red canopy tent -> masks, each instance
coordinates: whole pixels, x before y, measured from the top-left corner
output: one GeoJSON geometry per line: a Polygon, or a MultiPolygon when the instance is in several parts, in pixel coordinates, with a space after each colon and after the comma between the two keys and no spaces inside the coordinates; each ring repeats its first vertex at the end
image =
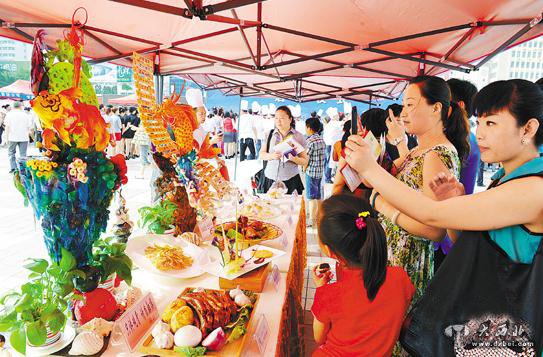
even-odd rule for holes
{"type": "MultiPolygon", "coordinates": [[[[419,73],[438,74],[448,70],[467,72],[475,70],[504,49],[539,36],[543,33],[542,16],[543,0],[438,0],[430,2],[419,0],[403,1],[349,0],[325,1],[303,0],[231,0],[227,1],[177,0],[56,0],[48,1],[22,0],[0,0],[0,35],[30,42],[37,29],[45,27],[50,36],[48,42],[52,46],[70,24],[74,10],[84,6],[87,10],[85,55],[93,58],[95,63],[109,61],[129,66],[132,52],[151,53],[156,57],[156,75],[181,75],[198,83],[205,89],[220,89],[227,95],[254,95],[279,97],[303,102],[340,97],[360,101],[396,97],[402,90],[406,80],[419,73]]],[[[75,16],[84,22],[84,16],[75,16]]]]}
{"type": "Polygon", "coordinates": [[[130,105],[137,105],[137,98],[136,94],[133,94],[126,96],[112,99],[108,99],[108,104],[130,105]]]}
{"type": "Polygon", "coordinates": [[[16,80],[16,81],[7,86],[0,88],[0,98],[22,99],[25,100],[31,99],[34,95],[33,94],[30,87],[30,81],[22,80],[16,80]]]}

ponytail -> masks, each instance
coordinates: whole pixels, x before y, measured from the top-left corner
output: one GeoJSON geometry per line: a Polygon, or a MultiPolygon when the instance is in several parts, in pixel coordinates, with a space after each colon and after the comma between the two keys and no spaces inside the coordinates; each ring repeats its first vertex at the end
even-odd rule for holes
{"type": "Polygon", "coordinates": [[[385,235],[382,227],[376,218],[370,217],[366,217],[365,240],[359,252],[360,263],[363,269],[363,276],[364,284],[369,301],[373,300],[384,282],[386,277],[387,255],[388,255],[385,235]]]}
{"type": "Polygon", "coordinates": [[[341,257],[351,266],[360,267],[363,271],[363,280],[368,299],[373,300],[384,282],[386,277],[387,257],[386,235],[375,214],[367,201],[348,194],[333,195],[323,202],[321,208],[322,213],[318,226],[319,237],[320,241],[331,249],[337,255],[341,257]],[[360,229],[356,223],[359,213],[367,210],[371,214],[363,219],[367,226],[360,229]]]}
{"type": "Polygon", "coordinates": [[[447,111],[448,116],[443,122],[444,128],[444,132],[447,138],[455,147],[461,162],[465,162],[470,152],[469,133],[469,123],[466,112],[455,102],[451,102],[450,107],[447,111]]]}
{"type": "Polygon", "coordinates": [[[416,84],[420,87],[421,94],[428,104],[432,105],[438,102],[442,104],[441,115],[441,120],[443,124],[445,134],[447,138],[455,147],[458,153],[459,158],[463,162],[467,159],[470,150],[469,139],[469,124],[467,114],[457,103],[451,100],[451,91],[446,81],[439,77],[431,76],[418,76],[411,79],[410,84],[416,84]]]}

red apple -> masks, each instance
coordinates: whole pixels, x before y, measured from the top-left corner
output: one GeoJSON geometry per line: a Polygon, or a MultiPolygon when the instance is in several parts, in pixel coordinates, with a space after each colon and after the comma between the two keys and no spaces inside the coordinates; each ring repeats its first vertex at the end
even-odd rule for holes
{"type": "Polygon", "coordinates": [[[84,300],[76,300],[74,304],[74,308],[76,320],[82,325],[95,318],[102,318],[106,320],[112,320],[115,316],[118,308],[117,303],[113,295],[107,290],[102,288],[98,288],[94,290],[83,294],[84,300]]]}

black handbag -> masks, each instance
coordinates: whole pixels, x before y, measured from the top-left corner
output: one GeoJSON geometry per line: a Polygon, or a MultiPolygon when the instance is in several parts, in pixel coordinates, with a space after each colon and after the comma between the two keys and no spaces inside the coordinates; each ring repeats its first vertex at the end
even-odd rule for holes
{"type": "MultiPolygon", "coordinates": [[[[273,180],[266,178],[265,174],[264,173],[267,166],[268,161],[263,161],[263,165],[262,169],[255,173],[254,178],[255,181],[257,186],[256,189],[257,193],[266,193],[270,187],[273,183],[273,180]]],[[[271,141],[272,136],[273,134],[273,130],[271,130],[268,136],[266,143],[266,152],[268,152],[271,141]]]]}
{"type": "Polygon", "coordinates": [[[531,264],[516,263],[494,242],[490,238],[487,232],[464,232],[455,244],[420,300],[415,304],[406,321],[410,321],[400,340],[404,349],[413,356],[483,356],[487,355],[504,356],[531,356],[535,349],[535,356],[541,356],[543,348],[543,238],[531,264]]]}

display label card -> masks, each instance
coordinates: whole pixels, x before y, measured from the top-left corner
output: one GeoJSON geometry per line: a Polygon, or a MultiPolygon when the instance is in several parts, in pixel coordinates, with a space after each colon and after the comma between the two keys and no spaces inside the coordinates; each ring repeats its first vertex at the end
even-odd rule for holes
{"type": "Polygon", "coordinates": [[[279,289],[279,285],[281,277],[280,272],[277,265],[275,264],[274,264],[270,273],[269,272],[269,277],[268,279],[273,285],[276,291],[280,290],[279,289]]]}
{"type": "Polygon", "coordinates": [[[115,322],[131,352],[133,352],[141,340],[154,325],[159,316],[158,310],[152,294],[148,293],[131,307],[115,322]]]}
{"type": "Polygon", "coordinates": [[[213,218],[209,216],[205,216],[201,221],[198,221],[195,231],[195,233],[199,234],[203,241],[208,241],[213,239],[212,232],[212,230],[214,226],[213,218]]]}
{"type": "Polygon", "coordinates": [[[264,314],[261,314],[258,322],[256,330],[253,336],[253,338],[257,345],[259,352],[263,357],[266,349],[267,342],[269,335],[269,326],[264,314]]]}

